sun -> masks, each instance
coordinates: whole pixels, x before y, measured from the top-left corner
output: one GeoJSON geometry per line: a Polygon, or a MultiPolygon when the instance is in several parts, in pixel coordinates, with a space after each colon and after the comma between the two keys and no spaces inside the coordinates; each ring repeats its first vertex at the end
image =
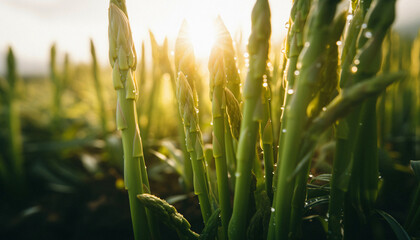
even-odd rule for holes
{"type": "Polygon", "coordinates": [[[198,58],[208,58],[209,55],[215,41],[215,32],[214,21],[211,19],[207,19],[205,20],[201,19],[199,21],[192,19],[186,19],[189,27],[189,35],[191,43],[193,44],[195,55],[198,58]]]}

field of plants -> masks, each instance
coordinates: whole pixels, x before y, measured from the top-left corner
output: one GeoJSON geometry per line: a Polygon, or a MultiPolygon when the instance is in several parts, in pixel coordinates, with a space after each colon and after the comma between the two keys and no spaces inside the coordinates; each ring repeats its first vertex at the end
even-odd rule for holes
{"type": "Polygon", "coordinates": [[[91,64],[71,62],[71,53],[57,60],[59,44],[52,45],[50,51],[49,76],[22,76],[12,48],[7,49],[6,74],[0,77],[0,239],[207,239],[232,240],[255,239],[281,240],[286,239],[420,239],[420,33],[413,39],[400,35],[391,28],[395,18],[395,0],[294,0],[287,25],[287,35],[281,45],[272,43],[271,10],[268,0],[256,0],[250,18],[252,23],[250,36],[232,35],[220,16],[215,21],[214,45],[205,63],[196,59],[188,21],[183,21],[176,39],[159,42],[150,30],[149,44],[142,42],[140,49],[136,49],[129,18],[135,13],[126,7],[125,0],[109,0],[108,18],[109,63],[106,67],[99,64],[94,41],[90,42],[91,64]]]}

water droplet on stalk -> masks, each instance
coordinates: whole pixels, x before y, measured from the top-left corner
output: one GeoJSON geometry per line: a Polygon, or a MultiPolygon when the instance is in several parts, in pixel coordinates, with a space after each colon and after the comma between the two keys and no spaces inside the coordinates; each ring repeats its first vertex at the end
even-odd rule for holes
{"type": "Polygon", "coordinates": [[[245,52],[247,53],[244,53],[244,57],[247,58],[249,57],[249,53],[245,52]]]}
{"type": "Polygon", "coordinates": [[[300,74],[299,70],[295,70],[297,71],[294,71],[294,75],[297,76],[300,74]]]}
{"type": "Polygon", "coordinates": [[[354,60],[354,64],[357,65],[361,64],[360,63],[360,61],[361,60],[358,59],[354,60]]]}
{"type": "Polygon", "coordinates": [[[238,172],[236,172],[235,175],[236,178],[240,177],[241,174],[238,172]]]}
{"type": "Polygon", "coordinates": [[[271,212],[275,212],[275,208],[271,207],[271,212]]]}
{"type": "Polygon", "coordinates": [[[262,87],[268,87],[268,83],[266,82],[265,81],[262,85],[264,86],[262,87]]]}
{"type": "Polygon", "coordinates": [[[286,22],[285,24],[285,28],[288,29],[290,25],[289,22],[286,22]]]}
{"type": "Polygon", "coordinates": [[[294,90],[292,89],[290,89],[286,92],[289,94],[293,94],[294,92],[294,90]]]}
{"type": "Polygon", "coordinates": [[[336,44],[337,46],[341,46],[342,45],[342,41],[337,41],[336,44]]]}
{"type": "Polygon", "coordinates": [[[350,21],[353,19],[353,15],[352,14],[348,14],[350,15],[347,15],[347,20],[350,21]]]}
{"type": "Polygon", "coordinates": [[[364,22],[361,26],[362,30],[363,29],[367,28],[367,24],[365,23],[364,22]]]}
{"type": "Polygon", "coordinates": [[[356,73],[358,70],[359,69],[355,66],[354,65],[351,69],[352,73],[356,73]]]}
{"type": "Polygon", "coordinates": [[[368,31],[366,31],[364,35],[365,37],[369,39],[370,38],[372,37],[372,32],[368,31]]]}
{"type": "Polygon", "coordinates": [[[285,133],[286,133],[287,130],[286,129],[282,129],[282,132],[285,133]]]}
{"type": "Polygon", "coordinates": [[[327,109],[328,108],[324,107],[323,106],[322,111],[326,111],[327,109]]]}

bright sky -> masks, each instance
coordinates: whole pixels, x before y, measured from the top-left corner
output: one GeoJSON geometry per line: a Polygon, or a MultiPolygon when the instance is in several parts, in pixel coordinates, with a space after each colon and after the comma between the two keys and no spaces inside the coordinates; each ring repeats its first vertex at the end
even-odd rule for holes
{"type": "MultiPolygon", "coordinates": [[[[53,42],[57,43],[59,57],[63,56],[65,52],[69,52],[72,61],[90,61],[89,38],[94,40],[100,61],[103,65],[108,64],[107,59],[108,46],[107,33],[108,22],[107,15],[109,1],[103,0],[0,0],[0,73],[4,68],[6,51],[8,46],[12,46],[18,59],[20,71],[29,72],[46,73],[50,47],[53,42]]],[[[135,42],[138,50],[142,40],[149,42],[148,32],[150,28],[160,42],[167,36],[173,42],[184,18],[188,21],[197,53],[201,57],[207,56],[209,51],[213,20],[220,15],[233,36],[242,29],[244,41],[248,39],[250,28],[250,15],[255,0],[127,0],[127,7],[135,42]]],[[[287,21],[290,9],[290,0],[270,0],[272,14],[273,40],[279,40],[285,33],[285,22],[287,21]]],[[[420,0],[398,0],[398,10],[396,26],[402,28],[406,26],[416,24],[420,27],[420,17],[417,11],[420,7],[420,0]]]]}

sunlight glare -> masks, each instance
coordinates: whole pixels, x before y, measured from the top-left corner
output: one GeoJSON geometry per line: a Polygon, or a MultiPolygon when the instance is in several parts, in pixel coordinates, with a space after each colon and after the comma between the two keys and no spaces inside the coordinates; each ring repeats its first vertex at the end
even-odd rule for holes
{"type": "Polygon", "coordinates": [[[192,19],[191,20],[187,18],[187,20],[189,27],[189,33],[194,49],[195,54],[197,58],[207,58],[210,54],[211,49],[215,40],[215,36],[214,23],[213,19],[202,19],[199,21],[192,19]]]}

